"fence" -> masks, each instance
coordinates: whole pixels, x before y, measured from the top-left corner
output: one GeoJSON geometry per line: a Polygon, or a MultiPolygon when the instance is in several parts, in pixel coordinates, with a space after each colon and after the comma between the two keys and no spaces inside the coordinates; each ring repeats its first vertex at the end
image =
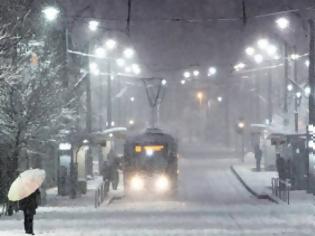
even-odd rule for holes
{"type": "Polygon", "coordinates": [[[273,195],[277,196],[278,197],[282,200],[290,204],[290,197],[291,185],[289,181],[289,179],[283,180],[282,180],[278,178],[272,178],[272,191],[273,195]]]}
{"type": "Polygon", "coordinates": [[[109,182],[107,181],[103,181],[98,187],[95,191],[95,208],[99,207],[103,202],[104,201],[106,196],[107,196],[109,189],[109,182]]]}

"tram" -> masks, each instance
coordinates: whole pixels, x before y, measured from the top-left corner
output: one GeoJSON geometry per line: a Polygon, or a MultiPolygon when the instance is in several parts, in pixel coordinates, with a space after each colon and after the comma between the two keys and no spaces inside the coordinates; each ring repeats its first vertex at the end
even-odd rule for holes
{"type": "Polygon", "coordinates": [[[178,149],[176,140],[170,135],[165,133],[161,130],[156,128],[149,128],[143,133],[139,135],[127,138],[124,149],[123,166],[124,181],[125,191],[128,193],[152,192],[157,194],[176,193],[177,189],[178,169],[178,149]]]}

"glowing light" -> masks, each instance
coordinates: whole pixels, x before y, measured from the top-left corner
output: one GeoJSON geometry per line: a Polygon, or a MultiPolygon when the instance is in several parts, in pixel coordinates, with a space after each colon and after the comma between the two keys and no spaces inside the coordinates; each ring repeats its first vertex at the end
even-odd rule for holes
{"type": "Polygon", "coordinates": [[[300,55],[298,54],[291,54],[290,57],[290,59],[295,60],[299,59],[300,57],[300,55]]]}
{"type": "Polygon", "coordinates": [[[217,69],[214,67],[210,67],[208,70],[208,76],[212,76],[216,74],[217,73],[217,69]]]}
{"type": "Polygon", "coordinates": [[[311,88],[308,86],[304,88],[304,90],[305,96],[309,96],[311,93],[311,88]]]}
{"type": "Polygon", "coordinates": [[[263,38],[261,40],[260,38],[257,42],[258,47],[261,49],[266,49],[268,47],[269,43],[269,41],[267,39],[263,38]]]}
{"type": "Polygon", "coordinates": [[[243,63],[241,62],[237,64],[234,66],[234,68],[236,71],[240,71],[240,70],[245,68],[246,65],[243,63]]]}
{"type": "Polygon", "coordinates": [[[302,94],[301,92],[297,92],[296,95],[297,98],[299,98],[303,95],[302,94]]]}
{"type": "Polygon", "coordinates": [[[117,46],[117,42],[113,39],[108,39],[107,41],[106,39],[105,45],[107,49],[112,50],[116,48],[117,46]]]}
{"type": "Polygon", "coordinates": [[[294,90],[293,89],[293,85],[292,84],[288,84],[287,86],[287,90],[290,91],[294,90]]]}
{"type": "Polygon", "coordinates": [[[130,185],[131,189],[135,191],[140,191],[144,189],[144,182],[143,178],[139,177],[141,176],[136,175],[135,176],[131,178],[130,185]]]}
{"type": "Polygon", "coordinates": [[[89,22],[89,29],[92,31],[96,31],[98,29],[99,23],[98,21],[92,20],[90,21],[89,22]]]}
{"type": "Polygon", "coordinates": [[[99,58],[105,58],[106,56],[106,50],[104,48],[100,47],[98,48],[96,48],[95,52],[95,56],[99,58]]]}
{"type": "Polygon", "coordinates": [[[284,17],[279,17],[281,18],[276,19],[276,21],[275,21],[277,26],[282,30],[287,29],[289,27],[290,23],[288,19],[284,17]]]}
{"type": "Polygon", "coordinates": [[[125,60],[123,58],[119,58],[116,60],[116,64],[120,67],[123,67],[125,64],[125,60]]]}
{"type": "Polygon", "coordinates": [[[267,45],[267,46],[266,50],[268,55],[270,56],[274,56],[277,52],[278,50],[276,46],[271,44],[272,45],[267,45]]]}
{"type": "Polygon", "coordinates": [[[99,75],[100,72],[97,64],[93,62],[91,64],[90,62],[89,68],[91,73],[95,75],[99,75]]]}
{"type": "Polygon", "coordinates": [[[247,47],[245,50],[246,54],[249,56],[253,56],[255,53],[255,49],[252,47],[247,47]]]}
{"type": "Polygon", "coordinates": [[[223,99],[220,95],[218,98],[217,96],[217,101],[220,102],[224,101],[223,100],[223,99]]]}
{"type": "Polygon", "coordinates": [[[135,64],[131,64],[133,65],[131,67],[134,74],[139,75],[141,73],[141,69],[139,65],[135,64]]]}
{"type": "Polygon", "coordinates": [[[310,61],[308,60],[305,61],[305,66],[309,67],[310,63],[310,61]]]}
{"type": "Polygon", "coordinates": [[[134,56],[135,52],[132,48],[128,48],[124,50],[123,54],[125,58],[130,59],[134,56]]]}
{"type": "Polygon", "coordinates": [[[186,80],[182,79],[184,80],[181,80],[181,84],[184,85],[186,84],[186,80]]]}
{"type": "Polygon", "coordinates": [[[134,123],[134,120],[129,120],[129,125],[134,125],[135,121],[134,123]]]}
{"type": "Polygon", "coordinates": [[[167,82],[164,78],[161,82],[164,87],[167,83],[167,82]]]}
{"type": "Polygon", "coordinates": [[[156,191],[160,192],[164,192],[168,190],[169,190],[170,186],[169,180],[166,176],[162,175],[158,177],[155,183],[155,185],[156,191]]]}
{"type": "Polygon", "coordinates": [[[130,97],[130,101],[133,102],[135,101],[135,98],[134,97],[130,97]]]}
{"type": "Polygon", "coordinates": [[[53,7],[49,7],[45,8],[42,12],[44,13],[45,17],[48,21],[54,21],[57,17],[60,12],[57,8],[53,7]]]}
{"type": "Polygon", "coordinates": [[[190,78],[191,74],[190,72],[186,71],[183,73],[184,78],[190,78]]]}
{"type": "Polygon", "coordinates": [[[198,70],[194,70],[193,73],[193,74],[195,77],[199,76],[200,72],[198,70]]]}
{"type": "Polygon", "coordinates": [[[256,54],[254,57],[255,62],[258,64],[262,63],[264,59],[262,55],[260,54],[256,54]]]}

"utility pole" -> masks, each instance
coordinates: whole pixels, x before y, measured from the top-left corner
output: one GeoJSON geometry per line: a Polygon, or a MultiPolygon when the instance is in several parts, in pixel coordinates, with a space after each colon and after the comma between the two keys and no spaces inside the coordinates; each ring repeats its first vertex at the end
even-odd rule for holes
{"type": "Polygon", "coordinates": [[[283,109],[284,117],[283,123],[285,127],[288,123],[288,116],[287,118],[288,112],[288,105],[287,101],[288,93],[287,89],[288,85],[288,72],[289,68],[288,59],[288,44],[285,40],[284,43],[284,105],[283,109]]]}
{"type": "Polygon", "coordinates": [[[272,73],[271,69],[268,69],[268,96],[267,94],[268,98],[268,118],[270,125],[272,122],[273,114],[273,110],[272,95],[272,91],[273,93],[272,88],[273,84],[272,77],[272,73]]]}
{"type": "Polygon", "coordinates": [[[108,74],[107,79],[107,128],[111,127],[112,123],[112,91],[111,76],[112,78],[111,71],[111,63],[112,62],[108,61],[107,66],[107,70],[108,74]]]}
{"type": "MultiPolygon", "coordinates": [[[[309,50],[309,75],[308,73],[309,84],[311,91],[309,98],[309,120],[308,135],[309,143],[313,142],[314,144],[314,132],[312,133],[310,132],[311,128],[315,125],[315,75],[314,67],[315,65],[315,48],[314,44],[315,40],[315,32],[314,21],[313,19],[309,19],[308,21],[310,33],[309,50]]],[[[314,169],[315,162],[314,153],[315,151],[313,147],[309,147],[308,163],[308,192],[315,194],[315,167],[314,169]]]]}
{"type": "MultiPolygon", "coordinates": [[[[298,128],[299,130],[298,123],[299,119],[298,112],[298,102],[299,98],[297,96],[295,92],[294,97],[294,118],[295,132],[298,133],[298,128]]],[[[297,82],[297,60],[294,60],[293,64],[294,74],[294,80],[296,84],[297,82]]],[[[296,53],[296,46],[294,46],[294,50],[293,48],[295,55],[296,53]]]]}

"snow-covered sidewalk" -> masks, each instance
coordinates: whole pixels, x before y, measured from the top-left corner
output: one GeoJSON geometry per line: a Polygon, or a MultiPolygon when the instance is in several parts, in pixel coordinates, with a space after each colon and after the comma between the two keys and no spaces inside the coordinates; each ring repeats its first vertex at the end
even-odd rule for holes
{"type": "MultiPolygon", "coordinates": [[[[272,178],[278,178],[278,173],[275,171],[265,171],[262,167],[262,171],[258,172],[256,170],[253,161],[247,161],[247,162],[231,166],[232,171],[241,182],[247,190],[258,198],[266,198],[275,201],[279,203],[286,203],[281,200],[272,194],[272,190],[271,185],[272,178]]],[[[314,205],[314,198],[311,194],[307,194],[305,190],[296,190],[294,191],[290,191],[290,204],[293,205],[301,204],[306,205],[311,204],[309,205],[314,205]]]]}
{"type": "Polygon", "coordinates": [[[47,206],[50,207],[58,206],[59,207],[72,207],[76,206],[85,207],[92,207],[94,206],[95,196],[95,192],[98,187],[102,182],[102,177],[98,176],[97,176],[93,178],[95,179],[89,180],[87,182],[87,192],[86,194],[78,195],[76,199],[70,199],[69,196],[58,196],[57,191],[57,187],[53,188],[47,190],[47,206]]]}

